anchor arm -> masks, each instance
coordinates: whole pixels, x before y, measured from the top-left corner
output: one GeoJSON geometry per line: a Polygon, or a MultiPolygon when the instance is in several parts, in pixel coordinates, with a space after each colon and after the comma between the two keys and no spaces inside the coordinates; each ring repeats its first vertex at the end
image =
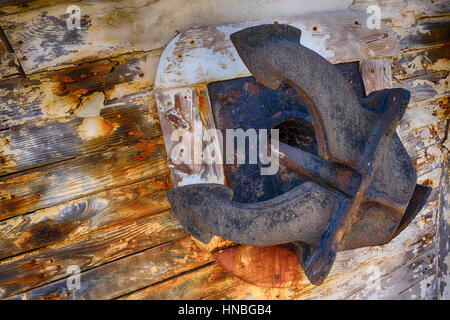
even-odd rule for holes
{"type": "Polygon", "coordinates": [[[353,168],[357,166],[359,160],[363,153],[367,138],[373,130],[376,114],[362,108],[347,82],[337,68],[313,51],[300,44],[301,31],[295,27],[279,24],[269,24],[247,28],[232,34],[230,38],[244,63],[252,74],[266,86],[272,89],[276,89],[282,81],[288,81],[308,101],[307,106],[311,115],[319,150],[319,156],[324,159],[335,161],[353,168]]]}
{"type": "MultiPolygon", "coordinates": [[[[179,220],[187,230],[191,232],[192,224],[187,223],[186,215],[191,222],[195,222],[195,227],[201,229],[203,233],[217,235],[238,243],[256,246],[266,246],[282,244],[295,241],[299,241],[312,245],[318,245],[324,233],[336,212],[339,201],[348,201],[335,192],[326,189],[313,182],[307,182],[284,194],[267,201],[255,203],[238,203],[232,201],[233,191],[227,187],[217,184],[201,184],[179,187],[168,191],[168,197],[179,220]]],[[[208,239],[205,235],[199,234],[199,240],[208,239]]]]}

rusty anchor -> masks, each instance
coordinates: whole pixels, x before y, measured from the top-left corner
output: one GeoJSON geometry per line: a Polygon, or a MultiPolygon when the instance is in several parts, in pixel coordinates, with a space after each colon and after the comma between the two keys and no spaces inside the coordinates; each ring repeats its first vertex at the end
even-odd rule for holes
{"type": "MultiPolygon", "coordinates": [[[[288,25],[273,24],[251,27],[232,34],[231,39],[241,58],[254,77],[266,87],[275,90],[283,83],[288,83],[303,97],[310,116],[305,116],[300,112],[288,112],[278,121],[297,118],[311,123],[317,140],[317,155],[281,142],[279,147],[280,163],[288,169],[305,177],[307,181],[272,199],[251,203],[233,201],[236,196],[228,186],[213,184],[197,184],[178,187],[168,191],[168,198],[180,223],[195,237],[207,244],[214,234],[241,244],[256,246],[281,245],[288,244],[296,253],[299,262],[311,283],[318,285],[322,283],[331,269],[337,251],[384,244],[393,239],[409,224],[421,209],[428,198],[431,188],[417,184],[416,171],[410,158],[395,131],[396,126],[404,113],[410,97],[409,92],[403,89],[386,89],[358,98],[337,68],[319,55],[300,44],[301,30],[288,25]]],[[[273,127],[274,123],[268,122],[266,126],[273,127]]]]}

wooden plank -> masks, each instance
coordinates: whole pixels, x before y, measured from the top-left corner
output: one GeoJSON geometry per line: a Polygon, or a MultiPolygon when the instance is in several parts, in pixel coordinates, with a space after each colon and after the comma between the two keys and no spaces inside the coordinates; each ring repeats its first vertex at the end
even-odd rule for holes
{"type": "Polygon", "coordinates": [[[170,187],[169,176],[163,176],[99,193],[91,196],[75,200],[53,207],[45,209],[26,215],[16,217],[0,222],[0,259],[58,243],[64,243],[108,226],[124,223],[167,210],[170,206],[164,192],[170,187]]]}
{"type": "Polygon", "coordinates": [[[388,21],[391,24],[398,27],[407,27],[415,23],[415,21],[423,17],[440,15],[445,14],[450,12],[450,3],[446,0],[435,0],[431,1],[415,0],[379,0],[375,1],[371,0],[353,0],[351,5],[349,7],[350,10],[355,10],[365,12],[370,5],[377,5],[380,7],[381,19],[388,21]]]}
{"type": "Polygon", "coordinates": [[[438,263],[436,281],[437,279],[437,294],[439,299],[446,300],[450,300],[450,219],[450,166],[448,142],[448,130],[447,133],[447,143],[443,151],[442,157],[443,157],[443,166],[440,188],[440,203],[438,223],[438,239],[439,243],[438,248],[438,263]]]}
{"type": "Polygon", "coordinates": [[[409,28],[407,34],[401,37],[399,41],[400,47],[403,50],[417,49],[427,47],[446,44],[450,42],[450,17],[445,16],[443,17],[429,18],[421,19],[413,26],[409,28]]]}
{"type": "MultiPolygon", "coordinates": [[[[431,1],[415,0],[379,0],[376,2],[382,9],[382,19],[390,19],[395,18],[401,15],[405,15],[410,12],[416,15],[417,18],[428,16],[432,16],[447,13],[450,11],[450,6],[446,0],[435,0],[431,1]]],[[[0,5],[0,13],[4,15],[40,9],[51,5],[60,4],[74,4],[81,1],[77,0],[22,0],[18,3],[13,0],[4,0],[0,5]]],[[[375,2],[372,0],[354,0],[348,8],[351,10],[365,12],[368,6],[372,5],[375,2]]],[[[312,3],[306,2],[304,6],[309,8],[313,7],[312,3]]],[[[323,11],[330,11],[330,8],[324,6],[323,11]]]]}
{"type": "Polygon", "coordinates": [[[37,288],[11,299],[111,299],[142,288],[176,275],[188,270],[204,265],[212,261],[211,256],[198,248],[188,237],[171,243],[165,244],[112,262],[85,272],[81,273],[81,289],[72,292],[67,288],[67,284],[65,279],[60,280],[37,288]]]}
{"type": "MultiPolygon", "coordinates": [[[[174,187],[198,183],[214,183],[225,184],[225,178],[223,168],[221,164],[222,154],[217,136],[213,140],[205,141],[203,136],[207,130],[215,129],[207,88],[203,84],[192,87],[181,88],[170,90],[155,90],[155,97],[164,138],[168,162],[174,187]],[[211,164],[206,163],[203,159],[203,150],[213,142],[215,149],[215,159],[221,159],[211,164]],[[180,130],[186,133],[190,136],[173,136],[180,130]],[[181,142],[183,146],[181,153],[179,146],[181,142]],[[190,141],[186,141],[189,137],[190,141]]],[[[227,241],[215,235],[207,245],[193,238],[200,247],[209,252],[232,245],[232,241],[227,241]]]]}
{"type": "Polygon", "coordinates": [[[448,15],[450,12],[450,4],[445,0],[434,0],[430,1],[414,0],[381,0],[375,2],[371,0],[354,0],[348,9],[365,12],[370,6],[375,5],[379,7],[381,16],[379,17],[386,22],[399,36],[402,50],[410,50],[439,44],[448,43],[448,20],[448,15]]]}
{"type": "Polygon", "coordinates": [[[215,252],[213,256],[220,265],[237,277],[247,282],[263,287],[275,288],[294,287],[304,283],[306,276],[299,266],[296,255],[288,249],[280,246],[260,247],[255,247],[243,245],[215,252]]]}
{"type": "Polygon", "coordinates": [[[436,132],[434,124],[429,126],[425,126],[418,129],[409,131],[406,133],[401,133],[400,137],[415,166],[417,171],[425,170],[429,168],[435,168],[436,163],[439,162],[439,158],[442,153],[440,143],[445,133],[444,131],[436,132]],[[418,140],[417,146],[410,143],[418,140]]]}
{"type": "Polygon", "coordinates": [[[179,32],[186,30],[195,25],[220,24],[256,20],[275,17],[298,15],[314,12],[344,10],[348,5],[348,1],[333,0],[319,3],[314,0],[306,0],[301,3],[294,0],[286,0],[281,6],[278,1],[272,0],[266,1],[262,7],[257,0],[245,1],[231,0],[215,5],[206,3],[202,0],[191,0],[188,7],[183,0],[146,1],[138,0],[114,1],[114,5],[102,1],[77,3],[81,13],[81,29],[68,30],[66,23],[67,16],[67,5],[59,2],[55,5],[35,10],[0,17],[0,24],[4,29],[27,74],[46,69],[68,65],[81,61],[90,61],[109,56],[114,56],[135,51],[148,51],[163,47],[179,32]]]}
{"type": "MultiPolygon", "coordinates": [[[[111,150],[126,145],[143,142],[161,135],[158,120],[153,117],[155,111],[153,96],[141,99],[137,102],[131,102],[99,110],[103,104],[99,100],[97,104],[91,103],[82,111],[86,113],[81,115],[79,110],[78,116],[63,121],[57,120],[35,123],[4,131],[0,133],[1,145],[1,154],[4,160],[0,168],[1,175],[65,160],[73,157],[101,150],[111,150]]],[[[100,94],[102,101],[104,96],[100,94]]],[[[80,108],[84,107],[82,102],[80,108]]]]}
{"type": "Polygon", "coordinates": [[[440,71],[448,72],[449,70],[450,59],[449,44],[444,44],[446,45],[404,52],[393,60],[393,77],[398,80],[429,74],[440,71]]]}
{"type": "MultiPolygon", "coordinates": [[[[210,143],[210,141],[203,141],[203,136],[208,129],[215,129],[215,125],[213,120],[209,97],[205,86],[197,86],[165,91],[156,91],[155,96],[162,128],[170,170],[174,186],[180,186],[203,182],[225,184],[225,179],[222,165],[218,162],[210,165],[204,162],[202,152],[210,143]],[[187,142],[184,136],[180,141],[179,136],[173,137],[177,130],[189,133],[191,140],[187,142]],[[181,141],[184,147],[182,152],[177,149],[181,141]],[[199,145],[197,149],[195,145],[199,145]]],[[[217,160],[221,160],[221,153],[216,154],[217,160]]],[[[217,150],[220,150],[217,138],[214,139],[217,144],[217,150]]]]}
{"type": "MultiPolygon", "coordinates": [[[[402,299],[416,299],[416,292],[410,291],[408,290],[427,278],[436,272],[436,265],[434,257],[436,256],[435,248],[432,249],[415,258],[410,260],[400,267],[390,271],[389,273],[381,277],[374,276],[372,279],[367,279],[367,285],[360,290],[346,297],[346,299],[366,300],[369,299],[398,299],[400,295],[402,299]]],[[[424,299],[431,299],[436,296],[436,291],[427,289],[425,292],[420,292],[420,297],[424,299]]]]}
{"type": "Polygon", "coordinates": [[[418,150],[429,144],[443,139],[445,135],[446,123],[448,116],[448,96],[444,96],[439,98],[433,97],[433,98],[409,104],[402,120],[401,120],[397,129],[407,150],[411,148],[418,150]],[[411,131],[417,132],[409,139],[403,140],[403,136],[407,135],[411,131]]]}
{"type": "MultiPolygon", "coordinates": [[[[152,116],[156,113],[156,107],[152,96],[142,99],[135,103],[129,103],[102,109],[104,96],[102,92],[99,96],[101,100],[86,104],[82,117],[74,117],[65,121],[55,120],[29,124],[0,132],[0,176],[69,159],[75,157],[98,151],[108,151],[127,145],[142,143],[161,135],[158,119],[152,116]]],[[[82,103],[80,108],[84,108],[82,103]]],[[[96,95],[92,94],[89,98],[96,95]]]]}
{"type": "Polygon", "coordinates": [[[78,114],[83,99],[92,94],[100,92],[104,94],[104,100],[99,108],[109,108],[117,104],[132,103],[139,100],[142,96],[146,97],[150,95],[149,90],[153,87],[156,68],[160,55],[160,50],[142,54],[135,54],[88,63],[58,71],[41,73],[30,76],[26,79],[20,78],[8,80],[0,82],[0,129],[6,129],[11,127],[41,120],[68,118],[78,114]]]}
{"type": "Polygon", "coordinates": [[[396,299],[401,300],[438,300],[436,289],[436,283],[437,281],[435,273],[426,278],[414,285],[398,295],[396,299]]]}
{"type": "Polygon", "coordinates": [[[166,157],[164,150],[162,138],[158,138],[107,152],[92,153],[85,156],[44,167],[18,173],[0,178],[0,220],[56,205],[63,202],[105,190],[161,175],[168,172],[166,157]]]}
{"type": "MultiPolygon", "coordinates": [[[[437,169],[442,165],[441,159],[442,153],[438,140],[436,143],[429,145],[418,151],[414,151],[411,157],[414,164],[419,175],[422,175],[437,169]]],[[[428,186],[437,187],[436,183],[440,180],[428,180],[427,182],[428,186]]],[[[411,152],[411,149],[415,149],[413,147],[406,151],[411,152]]],[[[417,139],[416,137],[412,139],[417,139]]]]}
{"type": "Polygon", "coordinates": [[[450,78],[448,72],[444,71],[422,75],[395,83],[393,87],[399,87],[407,89],[411,92],[411,102],[417,102],[438,97],[446,94],[450,94],[450,90],[448,85],[450,78]]]}
{"type": "Polygon", "coordinates": [[[392,88],[392,84],[391,63],[390,59],[371,59],[371,60],[360,61],[360,69],[361,75],[363,80],[366,93],[368,96],[371,92],[391,88],[392,88]]]}
{"type": "Polygon", "coordinates": [[[297,17],[265,20],[219,26],[209,26],[194,28],[180,34],[168,45],[163,54],[158,70],[155,87],[167,89],[173,87],[244,77],[251,75],[238,55],[229,38],[230,34],[246,27],[264,23],[284,23],[292,25],[302,30],[301,43],[321,55],[332,63],[347,62],[392,56],[398,53],[397,43],[391,30],[383,24],[381,29],[369,30],[365,24],[367,17],[366,13],[348,12],[334,12],[327,14],[314,14],[297,17]]]}
{"type": "Polygon", "coordinates": [[[176,277],[129,294],[119,298],[122,300],[200,300],[222,290],[232,287],[235,283],[234,277],[229,273],[223,269],[220,265],[213,263],[199,269],[176,277]]]}
{"type": "Polygon", "coordinates": [[[19,0],[21,1],[13,0],[2,0],[0,3],[0,15],[5,15],[23,12],[35,10],[42,9],[49,6],[57,4],[68,4],[66,5],[74,4],[81,1],[79,0],[19,0]]]}
{"type": "Polygon", "coordinates": [[[0,80],[8,77],[15,76],[20,76],[19,67],[18,69],[19,64],[17,58],[11,48],[6,37],[0,28],[0,80]]]}
{"type": "MultiPolygon", "coordinates": [[[[4,298],[22,293],[33,288],[39,287],[64,278],[68,276],[67,272],[68,266],[77,266],[82,271],[89,270],[104,265],[116,260],[180,238],[186,235],[184,230],[177,222],[171,211],[166,211],[159,214],[147,216],[120,224],[111,224],[84,236],[27,253],[4,260],[0,262],[0,298],[4,298]]],[[[159,255],[153,256],[156,260],[152,260],[150,253],[149,261],[144,266],[148,266],[158,262],[159,255]]],[[[106,276],[108,267],[97,272],[98,277],[106,276]]],[[[123,273],[127,273],[127,277],[133,274],[131,269],[124,268],[123,273]]],[[[133,269],[143,267],[138,261],[134,261],[133,269]]],[[[113,282],[119,279],[113,278],[106,281],[113,282]]],[[[175,273],[179,264],[174,264],[175,273]]],[[[64,285],[65,280],[59,282],[64,285]]],[[[166,264],[170,266],[171,260],[166,264]]],[[[125,206],[124,210],[130,207],[125,206]]]]}

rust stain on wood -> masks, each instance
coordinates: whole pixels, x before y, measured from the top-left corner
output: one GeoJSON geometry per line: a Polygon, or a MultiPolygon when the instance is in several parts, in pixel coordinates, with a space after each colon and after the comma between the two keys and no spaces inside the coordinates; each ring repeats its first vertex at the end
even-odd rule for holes
{"type": "Polygon", "coordinates": [[[213,255],[219,264],[234,275],[243,280],[250,283],[265,287],[276,288],[285,288],[298,286],[305,277],[303,271],[299,268],[296,255],[286,247],[276,246],[264,247],[240,246],[230,248],[214,253],[213,255]]]}

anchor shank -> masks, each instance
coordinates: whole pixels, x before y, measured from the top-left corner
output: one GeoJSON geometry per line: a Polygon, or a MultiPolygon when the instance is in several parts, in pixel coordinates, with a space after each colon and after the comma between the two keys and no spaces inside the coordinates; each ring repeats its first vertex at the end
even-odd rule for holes
{"type": "Polygon", "coordinates": [[[361,177],[357,172],[347,167],[334,162],[328,161],[295,147],[290,146],[284,143],[280,142],[279,145],[280,159],[280,163],[288,168],[301,174],[311,179],[325,184],[337,189],[342,192],[352,197],[355,195],[360,183],[361,177]]]}

